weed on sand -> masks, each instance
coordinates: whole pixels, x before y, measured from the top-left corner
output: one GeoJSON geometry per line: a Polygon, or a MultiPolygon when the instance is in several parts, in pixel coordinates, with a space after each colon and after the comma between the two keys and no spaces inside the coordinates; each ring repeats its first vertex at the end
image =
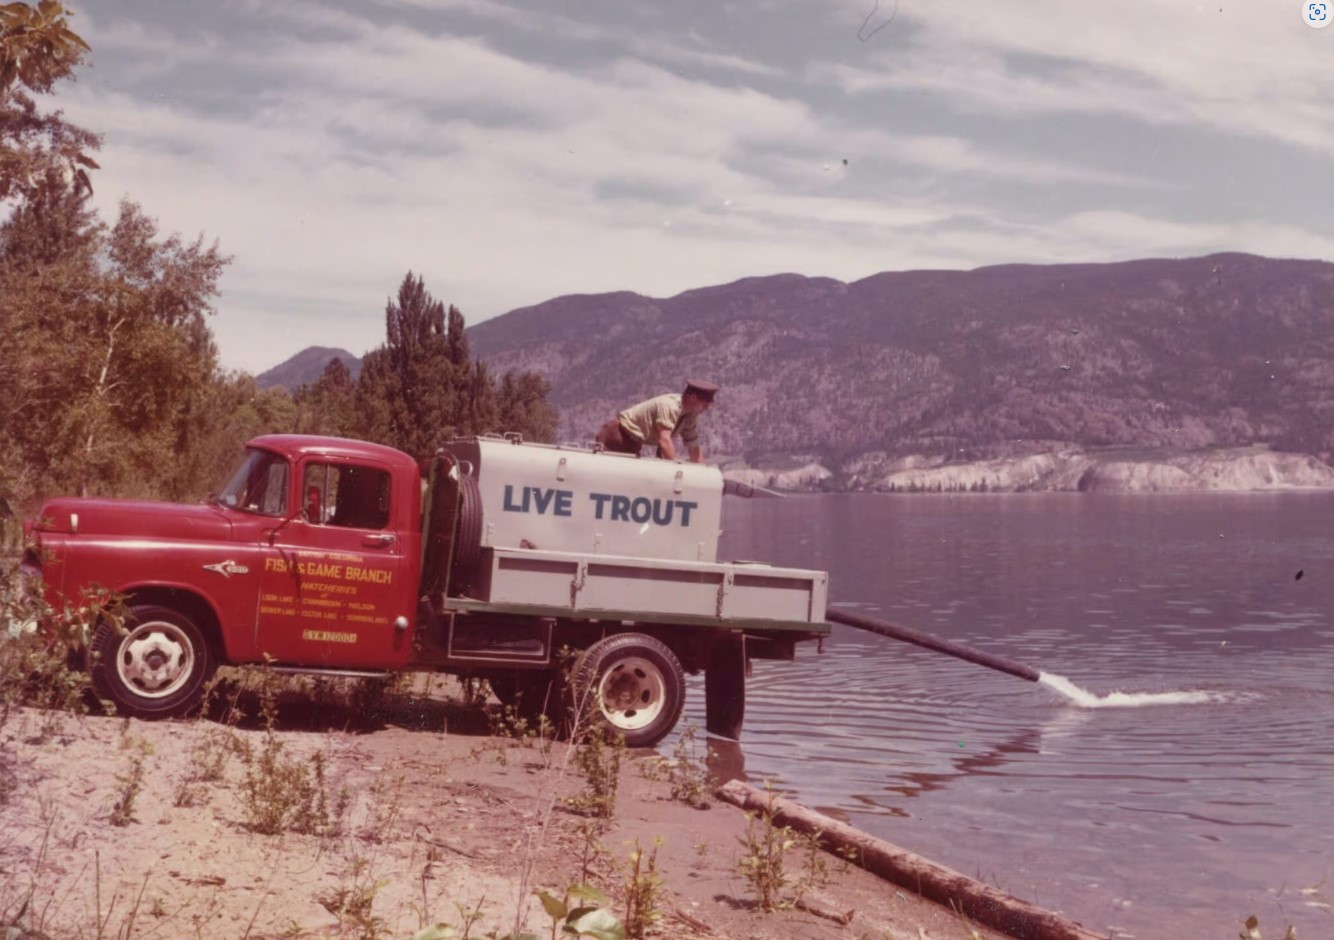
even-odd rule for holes
{"type": "MultiPolygon", "coordinates": [[[[435,679],[385,683],[365,690],[350,682],[292,677],[263,669],[219,671],[200,716],[188,721],[144,722],[100,714],[82,674],[34,633],[18,631],[0,645],[0,872],[0,921],[9,936],[67,940],[346,938],[401,940],[550,940],[552,936],[711,938],[763,936],[777,940],[820,935],[825,926],[780,905],[769,915],[749,901],[736,855],[745,820],[726,809],[699,812],[708,804],[706,776],[690,743],[678,745],[675,769],[657,781],[626,770],[657,759],[601,732],[558,742],[547,727],[519,727],[513,716],[503,738],[486,735],[502,709],[477,703],[479,692],[435,679]]],[[[783,869],[792,883],[814,880],[805,860],[783,869]]],[[[928,921],[932,938],[968,937],[928,921]]],[[[859,935],[880,937],[870,913],[859,935]]]]}

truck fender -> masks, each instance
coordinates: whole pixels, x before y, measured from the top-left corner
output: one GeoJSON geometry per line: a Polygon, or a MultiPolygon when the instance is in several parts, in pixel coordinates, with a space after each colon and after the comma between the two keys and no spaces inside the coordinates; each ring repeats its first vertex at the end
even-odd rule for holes
{"type": "Polygon", "coordinates": [[[132,605],[152,605],[176,610],[190,618],[203,634],[216,658],[222,662],[235,662],[227,647],[216,605],[209,597],[195,588],[174,584],[155,583],[132,585],[120,589],[120,593],[127,598],[126,603],[132,605]]]}

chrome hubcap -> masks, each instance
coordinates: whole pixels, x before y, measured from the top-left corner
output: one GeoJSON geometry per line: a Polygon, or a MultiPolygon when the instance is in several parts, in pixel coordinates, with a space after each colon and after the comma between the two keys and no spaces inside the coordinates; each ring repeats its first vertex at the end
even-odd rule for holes
{"type": "Polygon", "coordinates": [[[141,624],[133,628],[120,644],[116,665],[118,677],[127,686],[143,697],[152,698],[163,698],[177,691],[186,683],[194,668],[194,647],[180,628],[173,624],[159,621],[141,624]]]}
{"type": "Polygon", "coordinates": [[[628,657],[618,661],[604,672],[598,684],[598,700],[603,714],[613,727],[622,731],[637,730],[650,724],[660,715],[666,704],[666,683],[658,667],[642,657],[628,657]]]}

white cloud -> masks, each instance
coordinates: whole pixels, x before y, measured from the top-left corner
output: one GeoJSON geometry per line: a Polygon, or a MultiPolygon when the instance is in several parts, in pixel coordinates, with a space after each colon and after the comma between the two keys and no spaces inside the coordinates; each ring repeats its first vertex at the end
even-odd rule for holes
{"type": "Polygon", "coordinates": [[[1166,219],[1107,210],[1074,214],[1062,222],[1061,229],[1072,235],[1081,248],[1092,256],[1105,256],[1108,252],[1124,250],[1121,246],[1134,243],[1142,246],[1142,255],[1195,255],[1227,250],[1227,246],[1245,246],[1241,250],[1276,257],[1291,258],[1334,257],[1334,237],[1318,235],[1299,227],[1252,220],[1224,223],[1185,224],[1166,219]]]}
{"type": "MultiPolygon", "coordinates": [[[[874,90],[925,91],[941,95],[959,109],[1000,114],[1047,112],[1123,114],[1146,122],[1202,124],[1252,136],[1269,136],[1306,147],[1327,149],[1334,145],[1334,51],[1327,35],[1302,25],[1298,4],[1270,0],[1248,3],[1183,3],[1178,0],[1130,0],[1098,8],[1062,0],[1030,0],[1022,5],[955,3],[904,3],[891,29],[903,29],[910,47],[873,51],[873,65],[816,64],[810,71],[854,94],[874,90]]],[[[842,8],[849,16],[863,5],[849,1],[842,8]]]]}
{"type": "Polygon", "coordinates": [[[1160,183],[1129,175],[1062,163],[1038,156],[982,150],[970,141],[959,137],[921,136],[902,138],[878,132],[869,137],[880,139],[880,146],[871,152],[886,153],[903,162],[944,172],[1047,185],[1060,182],[1071,182],[1114,186],[1159,187],[1160,183]]]}
{"type": "Polygon", "coordinates": [[[783,73],[780,69],[740,57],[711,51],[706,48],[693,48],[659,40],[634,36],[629,39],[629,48],[632,53],[656,61],[670,63],[686,67],[698,67],[744,73],[757,76],[777,76],[783,73]]]}
{"type": "MultiPolygon", "coordinates": [[[[60,99],[74,121],[108,133],[96,198],[110,211],[122,191],[137,199],[170,230],[216,236],[235,258],[214,325],[226,363],[258,372],[315,341],[362,352],[382,340],[384,302],[408,268],[424,275],[433,294],[460,307],[471,322],[564,293],[627,289],[657,296],[750,275],[789,271],[849,280],[897,267],[965,267],[1014,261],[1090,261],[1231,249],[1334,256],[1329,238],[1279,221],[1200,225],[1142,209],[1133,213],[1089,198],[1032,209],[1014,192],[1045,195],[1049,183],[1151,194],[1156,186],[1133,172],[1070,164],[1015,143],[988,149],[966,136],[859,118],[855,125],[801,97],[799,86],[766,84],[772,66],[719,51],[704,37],[621,36],[621,55],[561,65],[508,53],[494,40],[433,28],[429,33],[298,2],[283,9],[320,27],[322,39],[273,28],[261,44],[131,25],[99,14],[89,38],[108,60],[146,62],[132,77],[163,87],[163,97],[133,95],[94,72],[60,99]],[[227,108],[175,91],[170,81],[203,64],[244,76],[246,91],[209,88],[227,108]],[[654,62],[689,61],[733,76],[724,85],[684,76],[654,62]]],[[[1189,68],[1140,62],[1135,44],[1162,45],[1114,19],[1108,39],[1086,25],[1070,53],[1089,57],[1058,79],[1017,71],[1006,55],[1049,53],[1071,21],[1052,4],[1033,4],[1053,16],[1026,24],[979,6],[956,24],[945,7],[905,7],[899,15],[921,32],[907,56],[870,67],[825,66],[819,73],[852,89],[911,86],[939,91],[960,107],[1008,113],[1084,108],[1193,119],[1205,101],[1189,68]]],[[[1268,120],[1295,126],[1309,107],[1313,126],[1329,125],[1320,94],[1304,92],[1268,120]]],[[[418,0],[416,10],[461,9],[507,24],[512,8],[473,0],[418,0]]],[[[1220,86],[1237,102],[1251,85],[1234,78],[1220,86]]],[[[1266,89],[1282,87],[1285,73],[1256,80],[1266,89]]],[[[620,34],[611,26],[588,28],[605,41],[620,34]]]]}

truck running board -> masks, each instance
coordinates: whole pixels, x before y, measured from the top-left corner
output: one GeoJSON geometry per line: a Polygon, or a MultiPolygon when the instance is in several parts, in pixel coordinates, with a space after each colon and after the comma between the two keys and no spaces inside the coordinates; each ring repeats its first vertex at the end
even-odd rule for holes
{"type": "Polygon", "coordinates": [[[278,673],[364,679],[392,679],[401,673],[398,672],[380,671],[291,666],[268,666],[269,670],[278,673]]]}

